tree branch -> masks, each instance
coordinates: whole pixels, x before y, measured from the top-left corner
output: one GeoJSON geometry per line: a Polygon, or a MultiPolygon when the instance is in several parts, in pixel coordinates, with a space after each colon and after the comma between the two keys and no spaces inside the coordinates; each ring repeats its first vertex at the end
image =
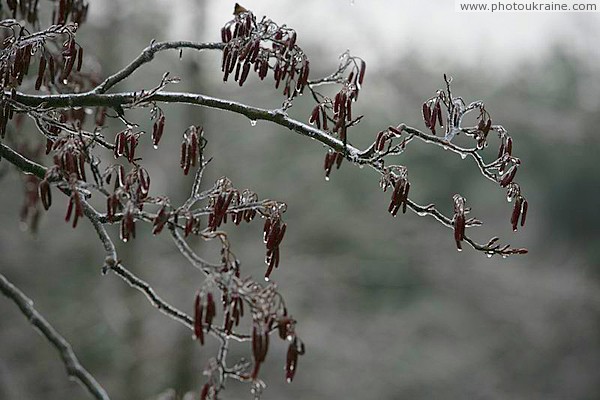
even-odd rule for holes
{"type": "MultiPolygon", "coordinates": [[[[157,92],[156,94],[147,98],[146,102],[181,103],[195,105],[228,111],[243,115],[252,121],[262,120],[269,121],[321,142],[337,152],[346,154],[349,161],[361,164],[372,164],[375,153],[374,145],[362,151],[347,143],[345,148],[342,141],[324,131],[289,117],[281,108],[272,110],[251,106],[241,103],[199,94],[168,92],[157,92]]],[[[46,107],[96,107],[100,106],[111,107],[123,107],[134,102],[135,92],[129,92],[110,94],[97,94],[91,92],[80,94],[42,95],[33,95],[18,93],[14,100],[25,105],[34,107],[42,105],[46,107]]],[[[434,135],[425,133],[417,129],[401,124],[402,130],[424,142],[433,144],[448,149],[457,154],[472,157],[475,161],[483,176],[497,184],[497,179],[487,171],[483,160],[475,148],[463,148],[434,135]]]]}
{"type": "Polygon", "coordinates": [[[30,160],[24,157],[20,154],[4,144],[0,143],[0,159],[4,158],[12,164],[16,166],[21,171],[32,174],[36,176],[42,180],[46,171],[45,167],[30,160]]]}
{"type": "MultiPolygon", "coordinates": [[[[127,282],[130,286],[143,293],[148,299],[159,311],[184,325],[189,329],[193,329],[193,320],[190,316],[166,302],[159,296],[149,284],[137,276],[121,264],[117,257],[116,249],[105,228],[102,221],[104,216],[91,207],[85,200],[83,200],[84,214],[92,223],[107,254],[105,260],[103,268],[103,274],[110,270],[127,282]]],[[[0,155],[24,172],[33,174],[42,179],[46,173],[46,168],[22,156],[6,145],[0,143],[0,155]]],[[[232,334],[230,337],[237,341],[242,342],[250,340],[250,335],[232,334]]],[[[219,338],[225,334],[222,329],[212,326],[210,332],[219,338]]]]}
{"type": "MultiPolygon", "coordinates": [[[[326,132],[291,118],[286,113],[279,109],[271,110],[250,106],[237,102],[225,100],[198,94],[163,92],[158,92],[146,100],[170,103],[186,103],[234,112],[245,116],[251,120],[264,120],[272,122],[318,141],[341,153],[346,152],[347,158],[356,163],[369,165],[380,173],[382,169],[373,158],[374,151],[372,146],[362,151],[348,144],[344,147],[344,143],[326,132]]],[[[122,106],[133,102],[134,92],[114,94],[93,94],[45,95],[30,95],[17,93],[13,100],[29,106],[38,106],[43,104],[47,107],[55,107],[122,106]]],[[[495,179],[485,174],[485,166],[479,154],[473,149],[464,149],[435,136],[424,133],[416,129],[401,124],[402,129],[424,141],[441,146],[445,146],[458,154],[467,154],[473,157],[482,172],[489,179],[497,183],[495,179]]],[[[22,170],[43,178],[45,172],[45,168],[27,159],[8,147],[0,143],[0,157],[4,157],[22,170]]],[[[432,206],[422,206],[408,199],[407,203],[408,207],[419,215],[430,215],[447,227],[453,229],[452,220],[444,215],[432,206]]],[[[499,248],[480,244],[465,235],[465,241],[476,250],[494,254],[513,254],[499,248]]]]}
{"type": "Polygon", "coordinates": [[[204,50],[222,50],[226,45],[222,43],[198,43],[186,41],[176,41],[174,42],[169,42],[151,43],[148,47],[143,50],[141,54],[128,65],[121,70],[106,79],[94,89],[89,92],[91,93],[102,94],[118,83],[130,76],[134,72],[143,65],[153,60],[155,54],[158,52],[170,49],[179,49],[188,48],[201,51],[204,50]]]}
{"type": "MultiPolygon", "coordinates": [[[[289,117],[285,112],[279,109],[272,110],[251,106],[236,102],[199,94],[168,92],[161,91],[145,99],[145,102],[154,102],[188,104],[229,111],[245,116],[252,121],[263,120],[272,122],[285,127],[302,135],[310,137],[326,145],[339,152],[344,152],[343,142],[323,131],[289,117]]],[[[78,107],[96,107],[101,106],[114,108],[126,106],[134,102],[135,92],[125,92],[114,94],[98,94],[92,93],[48,95],[33,95],[17,93],[14,100],[22,104],[35,107],[40,105],[51,108],[78,107]]],[[[351,161],[360,162],[360,151],[348,144],[345,149],[351,161]]]]}
{"type": "Polygon", "coordinates": [[[42,335],[56,348],[60,355],[67,370],[67,374],[80,382],[94,398],[102,400],[109,400],[109,396],[103,388],[95,379],[80,363],[70,345],[45,319],[33,306],[33,301],[29,298],[9,281],[0,272],[0,291],[17,305],[23,314],[33,326],[39,329],[42,335]]]}

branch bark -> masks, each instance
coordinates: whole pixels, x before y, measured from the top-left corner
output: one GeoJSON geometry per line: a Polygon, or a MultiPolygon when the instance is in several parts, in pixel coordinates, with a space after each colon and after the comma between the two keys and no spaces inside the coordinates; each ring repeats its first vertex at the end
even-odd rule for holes
{"type": "Polygon", "coordinates": [[[124,68],[106,79],[99,85],[90,92],[100,94],[104,93],[118,83],[130,76],[136,70],[146,63],[152,61],[156,53],[162,51],[172,49],[180,49],[187,48],[201,51],[204,50],[222,50],[226,45],[222,43],[200,43],[185,41],[176,41],[174,42],[167,42],[153,43],[141,52],[142,53],[128,65],[124,68]]]}
{"type": "MultiPolygon", "coordinates": [[[[241,103],[199,94],[171,92],[165,92],[161,91],[145,99],[145,102],[153,102],[189,104],[228,111],[243,115],[252,121],[263,120],[272,122],[318,141],[339,152],[344,152],[344,147],[342,141],[318,129],[289,117],[285,112],[280,109],[271,110],[252,106],[241,103]]],[[[35,95],[17,93],[13,100],[26,106],[35,107],[40,106],[52,108],[79,107],[97,107],[101,106],[113,108],[125,107],[134,102],[135,92],[127,92],[112,94],[98,94],[90,92],[81,94],[35,95]]],[[[359,162],[360,151],[348,144],[346,150],[351,161],[359,162]]]]}
{"type": "Polygon", "coordinates": [[[33,301],[30,299],[4,276],[0,272],[0,291],[17,305],[22,313],[28,320],[57,350],[65,366],[68,375],[72,377],[82,384],[93,397],[100,400],[109,400],[109,396],[102,386],[95,379],[80,363],[70,345],[64,337],[59,334],[33,306],[33,301]]]}
{"type": "MultiPolygon", "coordinates": [[[[193,321],[192,317],[163,300],[154,290],[151,285],[133,273],[119,262],[117,258],[116,249],[103,224],[104,216],[98,212],[83,200],[84,214],[92,223],[105,250],[106,256],[103,268],[104,273],[110,270],[126,282],[132,287],[144,294],[152,305],[156,307],[160,312],[181,323],[189,329],[193,329],[193,321]]],[[[46,168],[22,156],[6,145],[0,143],[0,156],[4,158],[25,173],[30,173],[42,179],[45,174],[46,168]]],[[[251,339],[250,335],[232,334],[229,337],[239,342],[244,342],[251,339]]],[[[222,337],[226,333],[221,329],[212,325],[210,333],[218,337],[222,337]]],[[[194,261],[201,264],[205,268],[211,265],[199,258],[194,261]]]]}

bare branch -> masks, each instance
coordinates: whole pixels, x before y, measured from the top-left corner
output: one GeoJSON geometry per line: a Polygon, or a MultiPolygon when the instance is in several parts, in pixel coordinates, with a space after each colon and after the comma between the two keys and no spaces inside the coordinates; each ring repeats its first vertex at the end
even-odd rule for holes
{"type": "MultiPolygon", "coordinates": [[[[219,99],[207,96],[184,93],[158,93],[153,97],[153,101],[175,102],[193,104],[230,111],[244,115],[252,120],[267,120],[295,131],[302,135],[308,136],[329,146],[339,152],[345,151],[343,142],[324,131],[303,123],[292,118],[280,110],[270,110],[249,106],[241,103],[219,99]]],[[[42,96],[18,94],[15,100],[31,106],[35,106],[44,103],[57,107],[74,106],[106,106],[126,104],[133,100],[133,92],[123,94],[83,95],[58,95],[42,96]]],[[[477,152],[473,149],[464,149],[435,136],[424,133],[416,129],[402,125],[403,129],[422,140],[441,146],[446,146],[458,154],[471,154],[481,169],[485,171],[482,160],[477,152]]],[[[46,169],[37,164],[29,161],[3,144],[0,144],[0,154],[24,171],[35,173],[38,177],[43,178],[46,169]]],[[[374,150],[370,147],[364,152],[348,144],[345,148],[347,152],[347,158],[358,164],[367,164],[382,174],[382,168],[373,158],[374,150]]],[[[419,215],[430,215],[447,227],[452,228],[451,218],[445,216],[432,206],[423,207],[408,199],[407,206],[419,215]]],[[[503,252],[500,248],[480,244],[465,235],[465,241],[471,245],[474,249],[488,253],[505,255],[510,253],[503,252]]]]}
{"type": "MultiPolygon", "coordinates": [[[[117,257],[116,249],[106,230],[103,225],[104,216],[91,207],[87,202],[82,201],[85,216],[91,221],[107,254],[103,268],[104,273],[111,270],[125,281],[132,287],[143,293],[148,299],[159,311],[173,319],[178,321],[190,329],[193,329],[193,320],[190,316],[166,302],[159,296],[149,284],[137,276],[121,264],[117,257]]],[[[0,155],[24,172],[33,174],[40,178],[44,177],[46,168],[32,161],[27,159],[4,144],[0,143],[0,155]]],[[[250,335],[232,334],[228,336],[237,341],[243,342],[250,340],[250,335]]],[[[212,326],[210,332],[219,337],[226,335],[222,329],[212,326]]],[[[199,259],[204,265],[214,267],[196,256],[195,266],[199,259]]],[[[65,194],[69,193],[66,189],[65,194]]]]}
{"type": "Polygon", "coordinates": [[[178,41],[174,42],[169,42],[151,43],[148,47],[144,49],[140,55],[124,68],[106,79],[104,81],[91,91],[91,93],[102,94],[118,83],[130,76],[134,72],[143,65],[153,60],[155,54],[158,52],[170,49],[179,49],[188,48],[201,51],[204,50],[219,50],[223,49],[225,45],[222,43],[200,43],[185,41],[178,41]]]}
{"type": "MultiPolygon", "coordinates": [[[[318,129],[290,117],[280,109],[270,110],[251,106],[240,103],[199,94],[168,92],[159,92],[147,99],[148,102],[155,102],[189,104],[229,111],[246,116],[250,121],[264,120],[276,123],[298,133],[312,138],[338,151],[343,151],[344,147],[342,141],[318,129]]],[[[112,107],[124,107],[134,102],[136,93],[131,92],[112,94],[96,94],[92,93],[51,95],[33,95],[17,93],[14,100],[25,105],[36,106],[43,104],[47,107],[61,108],[66,107],[95,107],[99,106],[112,107]]],[[[352,161],[359,161],[359,150],[347,144],[346,148],[352,161]]]]}
{"type": "MultiPolygon", "coordinates": [[[[219,178],[211,189],[200,191],[205,166],[203,127],[192,124],[184,133],[179,156],[184,176],[197,167],[190,197],[180,206],[175,208],[167,195],[150,195],[150,175],[135,151],[144,133],[124,112],[148,106],[153,121],[152,142],[156,149],[165,129],[165,114],[159,103],[188,104],[233,112],[247,117],[253,125],[259,120],[269,121],[328,146],[324,164],[325,175],[328,180],[333,167],[340,168],[345,158],[354,165],[369,166],[381,176],[380,186],[384,191],[393,188],[388,212],[395,216],[410,209],[420,216],[431,216],[453,231],[457,249],[461,252],[463,242],[488,255],[524,254],[527,250],[497,245],[498,237],[480,245],[465,235],[465,229],[481,225],[481,220],[465,217],[470,211],[463,196],[455,193],[453,214],[446,216],[432,204],[423,206],[409,199],[410,183],[406,166],[387,163],[394,157],[401,155],[414,139],[452,151],[464,159],[471,156],[484,177],[507,190],[507,200],[515,200],[511,221],[514,230],[524,225],[528,204],[514,178],[521,160],[512,155],[512,138],[501,125],[492,125],[492,118],[481,100],[469,103],[451,94],[449,78],[445,75],[446,91],[440,90],[423,104],[423,119],[431,134],[400,124],[377,133],[375,142],[363,151],[349,144],[348,130],[358,125],[364,117],[351,111],[365,79],[366,61],[347,52],[340,57],[338,69],[322,79],[309,80],[310,60],[298,44],[296,31],[265,17],[259,20],[252,12],[236,4],[233,18],[221,28],[221,43],[167,42],[152,43],[126,66],[100,83],[97,75],[80,71],[84,62],[83,49],[75,40],[75,30],[86,16],[88,6],[81,0],[67,8],[62,0],[54,12],[56,24],[47,31],[24,38],[24,26],[17,22],[5,22],[14,34],[7,40],[15,47],[1,58],[3,91],[0,101],[0,138],[4,138],[8,121],[16,114],[30,116],[46,140],[46,154],[52,153],[53,164],[47,168],[29,159],[37,160],[44,146],[38,146],[36,152],[18,148],[21,154],[0,143],[0,154],[22,171],[34,175],[27,178],[24,214],[38,216],[42,205],[47,211],[52,203],[52,186],[69,197],[65,219],[75,228],[79,219],[86,217],[90,220],[106,253],[102,273],[111,271],[141,293],[161,312],[192,330],[202,346],[208,332],[220,341],[218,356],[210,359],[204,373],[209,377],[200,393],[200,399],[217,398],[227,376],[251,383],[254,396],[258,399],[265,385],[258,377],[268,351],[270,335],[275,331],[289,345],[285,364],[286,380],[292,382],[299,356],[305,353],[304,345],[294,330],[296,324],[270,275],[280,264],[280,246],[288,226],[282,217],[288,206],[284,203],[267,199],[260,202],[257,194],[249,189],[240,190],[226,177],[219,178]],[[221,68],[224,82],[230,78],[242,87],[252,70],[263,80],[272,72],[276,90],[282,86],[285,99],[281,108],[266,109],[201,94],[168,92],[166,85],[180,81],[165,72],[160,83],[150,89],[110,94],[106,93],[153,59],[157,52],[169,50],[222,50],[221,68]],[[195,296],[193,317],[165,302],[150,285],[125,267],[119,259],[115,244],[106,230],[106,224],[119,224],[121,241],[126,242],[136,237],[136,224],[152,224],[152,233],[158,236],[167,226],[180,253],[206,277],[195,296]],[[227,232],[220,228],[229,221],[236,225],[250,222],[257,216],[264,218],[263,241],[265,246],[266,284],[241,275],[241,264],[233,251],[227,232]],[[186,240],[189,235],[220,242],[220,263],[208,263],[191,249],[186,240]],[[290,117],[286,112],[307,86],[316,102],[307,124],[290,117]],[[241,361],[228,369],[227,362],[229,339],[252,342],[252,362],[241,361]],[[37,51],[40,55],[35,90],[43,90],[48,95],[30,95],[18,91],[37,51]],[[110,143],[101,136],[108,108],[112,108],[125,126],[110,143]],[[45,46],[45,38],[54,39],[48,32],[62,27],[71,18],[73,28],[58,55],[57,48],[45,46]],[[128,162],[128,173],[122,164],[111,164],[103,174],[98,168],[101,158],[92,152],[99,147],[111,150],[116,160],[123,156],[128,162]],[[489,132],[496,132],[501,142],[498,158],[486,164],[479,152],[486,146],[489,132]],[[252,320],[251,335],[235,334],[245,309],[252,320]],[[450,142],[460,133],[476,140],[476,147],[466,148],[450,142]],[[88,201],[95,193],[106,199],[106,213],[97,212],[88,201]],[[341,87],[333,99],[318,92],[317,87],[331,84],[341,87]],[[479,111],[477,127],[462,127],[463,116],[479,111]],[[84,131],[85,116],[96,106],[94,131],[84,131]],[[219,300],[222,304],[223,318],[222,328],[213,323],[219,300]],[[86,179],[86,163],[92,171],[94,184],[86,179]],[[436,127],[444,127],[444,138],[436,137],[436,127]],[[204,226],[201,215],[209,215],[204,226]],[[107,189],[114,179],[114,190],[107,189]],[[443,122],[442,106],[447,112],[443,122]]],[[[17,16],[17,4],[9,1],[9,7],[17,16]]],[[[35,15],[27,14],[27,21],[36,20],[35,15]]]]}
{"type": "Polygon", "coordinates": [[[68,374],[82,384],[94,398],[102,400],[109,400],[109,396],[104,389],[96,380],[80,363],[70,345],[64,337],[59,334],[33,306],[33,301],[9,281],[5,276],[0,273],[0,291],[17,305],[23,314],[31,324],[37,328],[40,332],[58,351],[62,359],[68,374]]]}
{"type": "MultiPolygon", "coordinates": [[[[111,270],[125,281],[132,287],[141,292],[146,296],[152,305],[156,307],[159,311],[173,319],[180,322],[190,329],[193,329],[193,319],[187,314],[166,302],[159,296],[149,284],[137,276],[129,270],[118,260],[115,248],[103,225],[98,218],[99,214],[84,200],[84,214],[92,223],[101,241],[104,245],[107,255],[103,268],[103,272],[111,270]]],[[[218,337],[224,336],[224,332],[215,327],[211,327],[211,332],[218,337]]],[[[239,341],[246,341],[250,337],[243,335],[230,335],[235,339],[239,341]]]]}

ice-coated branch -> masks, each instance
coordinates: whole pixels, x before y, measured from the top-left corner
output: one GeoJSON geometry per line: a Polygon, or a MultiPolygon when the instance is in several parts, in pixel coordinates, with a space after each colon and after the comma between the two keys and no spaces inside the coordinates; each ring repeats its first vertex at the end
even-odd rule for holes
{"type": "MultiPolygon", "coordinates": [[[[111,271],[148,298],[153,307],[192,330],[195,338],[203,346],[208,333],[220,342],[217,358],[211,358],[204,372],[209,378],[200,391],[201,400],[217,398],[227,377],[252,383],[252,392],[257,399],[265,385],[259,377],[269,346],[269,337],[274,332],[289,345],[285,364],[286,380],[291,383],[297,368],[298,357],[306,352],[282,296],[269,276],[280,264],[281,245],[287,226],[282,217],[288,205],[270,199],[261,200],[251,189],[237,189],[227,177],[219,178],[211,188],[200,191],[206,162],[203,152],[206,142],[201,125],[191,125],[183,134],[179,162],[184,175],[197,169],[189,197],[181,206],[174,206],[167,195],[150,195],[150,175],[136,150],[144,133],[127,115],[128,110],[149,106],[153,123],[152,144],[157,149],[167,123],[162,104],[190,104],[244,115],[254,125],[258,120],[267,121],[328,146],[324,166],[326,178],[346,160],[354,165],[369,166],[379,174],[381,189],[392,191],[388,211],[394,216],[410,209],[420,216],[430,216],[452,230],[459,252],[463,243],[489,255],[523,254],[528,250],[498,245],[496,237],[481,245],[465,235],[466,228],[482,225],[478,219],[466,217],[470,210],[461,194],[453,195],[454,213],[447,216],[432,204],[422,206],[408,197],[411,185],[406,167],[392,163],[416,139],[473,160],[484,177],[507,190],[508,201],[515,200],[511,221],[514,231],[525,223],[527,203],[514,179],[520,160],[512,155],[512,139],[500,125],[494,125],[482,101],[467,103],[461,98],[452,96],[449,77],[445,76],[446,91],[440,90],[423,104],[423,118],[427,132],[402,124],[379,131],[373,144],[362,150],[352,145],[347,132],[363,119],[351,111],[365,79],[366,61],[345,51],[335,72],[321,79],[310,78],[310,59],[297,43],[297,32],[266,17],[259,19],[250,11],[236,4],[233,18],[221,28],[221,43],[200,43],[180,41],[158,43],[153,40],[132,62],[102,81],[84,69],[83,49],[75,40],[74,30],[68,34],[60,52],[41,41],[34,47],[13,28],[11,57],[1,58],[0,138],[4,138],[8,122],[16,115],[29,115],[46,140],[46,154],[52,154],[52,164],[47,168],[31,160],[41,155],[23,150],[21,154],[0,143],[0,155],[30,176],[25,207],[38,212],[40,202],[47,211],[51,207],[53,186],[68,197],[66,219],[75,228],[80,217],[89,219],[105,251],[102,273],[111,271]],[[165,73],[159,85],[134,92],[108,93],[153,59],[158,52],[183,49],[222,51],[221,70],[224,82],[231,80],[242,86],[252,72],[262,80],[272,76],[276,89],[284,91],[282,108],[267,109],[202,94],[165,91],[166,86],[180,80],[165,73]],[[126,242],[136,237],[136,224],[149,223],[155,236],[168,229],[180,253],[206,277],[195,294],[193,317],[165,302],[149,284],[125,267],[118,257],[116,247],[105,226],[119,223],[121,241],[126,242]],[[265,246],[266,284],[241,275],[241,264],[232,250],[224,224],[250,223],[257,216],[264,221],[262,238],[265,246]],[[220,261],[214,264],[204,260],[186,242],[189,235],[220,242],[220,261]],[[316,102],[307,124],[288,115],[296,98],[307,88],[316,102]],[[226,361],[230,339],[251,344],[252,361],[241,360],[229,368],[226,361]],[[39,62],[34,88],[46,94],[34,95],[18,90],[37,51],[39,62]],[[481,154],[490,132],[496,132],[501,142],[498,157],[487,165],[481,154]],[[124,127],[108,140],[101,133],[110,108],[124,127]],[[99,169],[100,157],[93,150],[110,149],[115,159],[128,162],[109,165],[103,174],[99,169]],[[106,214],[98,211],[87,201],[97,193],[106,201],[106,214]],[[469,148],[451,142],[459,133],[476,140],[476,147],[469,148]],[[251,335],[234,333],[245,314],[251,321],[251,335]],[[479,111],[477,127],[463,127],[463,116],[479,111]],[[333,99],[316,90],[325,84],[340,87],[333,99]],[[96,108],[93,132],[84,129],[90,108],[96,108]],[[445,128],[443,137],[436,136],[436,127],[445,128]],[[86,170],[90,168],[94,181],[86,179],[86,170]],[[222,313],[222,324],[217,326],[215,316],[222,313]]],[[[70,19],[75,27],[86,18],[87,4],[59,0],[53,18],[59,28],[70,19]]],[[[16,2],[8,7],[17,15],[16,2]]],[[[21,23],[7,22],[22,28],[21,23]]]]}
{"type": "MultiPolygon", "coordinates": [[[[147,98],[147,102],[188,104],[223,110],[243,115],[252,121],[263,120],[272,122],[318,141],[338,151],[343,151],[344,147],[342,141],[321,130],[289,117],[285,112],[280,109],[271,110],[252,106],[237,102],[199,94],[170,92],[161,91],[147,98]]],[[[17,93],[13,100],[28,106],[38,106],[42,105],[47,108],[84,107],[126,107],[134,102],[137,93],[131,92],[108,94],[85,93],[81,94],[33,95],[17,93]]],[[[349,145],[346,148],[350,156],[359,161],[359,150],[349,145]]]]}
{"type": "MultiPolygon", "coordinates": [[[[147,100],[169,103],[185,103],[228,111],[243,115],[253,121],[260,120],[266,120],[318,141],[341,153],[346,151],[346,158],[355,163],[369,165],[379,172],[383,172],[373,145],[363,151],[343,142],[326,131],[293,119],[280,109],[270,110],[251,106],[241,103],[198,94],[184,93],[158,92],[147,100]]],[[[33,107],[44,105],[44,107],[92,107],[103,106],[107,107],[126,106],[134,101],[135,93],[105,94],[40,95],[29,95],[17,93],[14,100],[25,105],[33,107]]],[[[441,138],[422,132],[417,129],[401,124],[398,128],[426,142],[450,149],[457,154],[473,156],[483,175],[495,182],[495,178],[488,176],[480,155],[473,149],[466,149],[445,141],[441,138]]],[[[419,215],[430,215],[448,227],[452,227],[451,218],[445,216],[433,206],[422,207],[408,199],[407,206],[419,215]]],[[[496,247],[480,244],[466,236],[464,240],[477,250],[494,254],[507,254],[496,247]]],[[[3,144],[0,156],[4,156],[5,151],[9,154],[10,160],[20,164],[27,160],[3,144]]],[[[34,163],[28,167],[37,171],[36,176],[43,178],[39,165],[34,163]]]]}
{"type": "Polygon", "coordinates": [[[152,61],[156,53],[166,50],[173,49],[181,50],[184,49],[192,49],[200,51],[205,50],[222,50],[226,46],[222,43],[199,43],[187,41],[175,41],[171,42],[154,42],[144,49],[140,55],[121,70],[107,78],[90,92],[100,94],[104,93],[117,84],[127,78],[143,65],[152,61]]]}
{"type": "Polygon", "coordinates": [[[3,275],[0,272],[0,290],[5,296],[13,301],[19,308],[21,312],[33,326],[37,328],[42,335],[54,346],[59,353],[64,364],[68,375],[76,380],[85,387],[93,398],[101,400],[109,400],[109,396],[105,390],[87,370],[82,366],[68,341],[56,331],[54,327],[34,308],[33,301],[29,298],[3,275]]]}
{"type": "MultiPolygon", "coordinates": [[[[296,120],[290,117],[280,109],[271,110],[252,106],[241,103],[199,94],[167,92],[159,92],[147,99],[148,102],[178,103],[189,104],[228,111],[243,115],[252,121],[262,120],[269,121],[321,142],[337,152],[347,152],[349,160],[360,164],[372,164],[374,160],[375,150],[374,144],[362,151],[347,143],[345,148],[343,142],[325,131],[296,120]]],[[[130,92],[126,93],[108,94],[95,94],[91,93],[63,95],[32,95],[17,93],[15,100],[20,103],[33,107],[43,105],[50,108],[73,107],[125,107],[134,101],[135,93],[130,92]]],[[[495,182],[495,178],[486,170],[483,160],[475,148],[463,148],[434,135],[425,133],[415,128],[402,125],[403,130],[425,142],[446,148],[460,155],[472,157],[485,177],[495,182]]]]}
{"type": "MultiPolygon", "coordinates": [[[[103,268],[104,273],[111,271],[121,278],[131,286],[145,295],[153,306],[155,306],[160,312],[181,323],[190,329],[193,329],[193,318],[165,301],[155,292],[152,286],[136,275],[124,266],[118,259],[115,247],[104,226],[106,222],[106,217],[97,211],[84,200],[82,202],[84,215],[90,220],[106,252],[103,268]]],[[[13,164],[23,172],[32,174],[41,179],[45,176],[46,168],[24,157],[9,147],[0,143],[0,156],[13,164]]],[[[251,338],[247,335],[237,334],[231,333],[230,337],[237,341],[242,342],[246,341],[251,338]]],[[[222,329],[212,326],[210,332],[216,336],[221,337],[225,334],[222,329]]],[[[203,263],[203,265],[212,266],[200,258],[196,256],[194,263],[203,263]]],[[[68,190],[64,192],[68,195],[68,190]]]]}

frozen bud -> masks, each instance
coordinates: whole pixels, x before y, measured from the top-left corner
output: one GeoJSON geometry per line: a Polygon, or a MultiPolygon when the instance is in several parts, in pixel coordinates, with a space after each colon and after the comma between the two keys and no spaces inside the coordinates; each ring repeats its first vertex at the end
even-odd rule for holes
{"type": "Polygon", "coordinates": [[[286,358],[285,372],[286,370],[286,380],[288,383],[292,381],[295,375],[297,368],[298,356],[304,354],[305,352],[304,344],[295,336],[288,347],[286,358]]]}
{"type": "Polygon", "coordinates": [[[424,103],[422,107],[423,118],[426,126],[428,128],[432,127],[431,126],[431,110],[428,104],[426,103],[424,103]]]}
{"type": "Polygon", "coordinates": [[[146,169],[142,167],[138,167],[137,169],[138,179],[141,190],[143,194],[147,194],[149,190],[150,182],[150,177],[146,169]]]}
{"type": "Polygon", "coordinates": [[[211,387],[209,383],[207,383],[203,385],[200,396],[200,400],[207,400],[208,398],[209,392],[211,387]]]}
{"type": "Polygon", "coordinates": [[[155,123],[154,123],[152,135],[153,147],[157,148],[161,138],[163,134],[165,122],[165,118],[164,114],[161,113],[161,114],[155,123]]]}
{"type": "Polygon", "coordinates": [[[207,329],[210,329],[214,316],[215,318],[216,312],[216,306],[212,293],[208,293],[207,296],[206,308],[205,321],[207,325],[207,329]]]}
{"type": "Polygon", "coordinates": [[[503,140],[500,145],[497,158],[500,159],[505,153],[505,144],[503,140]]]}
{"type": "Polygon", "coordinates": [[[442,115],[441,107],[439,99],[436,102],[435,109],[435,113],[437,116],[438,122],[440,126],[443,126],[442,115]]]}
{"type": "Polygon", "coordinates": [[[64,221],[69,222],[73,214],[73,218],[72,227],[76,228],[79,217],[83,217],[83,208],[79,194],[76,190],[72,189],[71,195],[70,197],[66,215],[64,221]]]}
{"type": "Polygon", "coordinates": [[[453,219],[454,237],[458,251],[462,250],[461,242],[465,239],[465,228],[466,224],[465,219],[465,213],[468,211],[465,206],[466,201],[464,197],[460,196],[459,194],[455,194],[453,198],[454,202],[454,215],[453,219]]]}
{"type": "Polygon", "coordinates": [[[40,89],[43,82],[43,80],[46,68],[46,64],[47,64],[45,56],[41,56],[39,65],[38,70],[38,76],[35,85],[35,89],[38,90],[40,89]]]}
{"type": "Polygon", "coordinates": [[[166,205],[163,205],[159,210],[159,211],[153,221],[153,228],[152,232],[155,236],[161,232],[165,225],[168,221],[170,215],[169,214],[166,210],[166,205]]]}
{"type": "Polygon", "coordinates": [[[126,208],[126,210],[121,221],[120,228],[120,236],[122,241],[126,242],[135,237],[135,221],[133,215],[133,211],[131,203],[129,203],[126,208]]]}
{"type": "Polygon", "coordinates": [[[83,60],[83,48],[80,46],[77,53],[77,65],[76,69],[78,72],[81,71],[83,60]]]}
{"type": "Polygon", "coordinates": [[[53,57],[51,55],[50,58],[48,60],[49,78],[51,83],[54,84],[55,80],[56,73],[55,66],[55,62],[53,57]]]}
{"type": "Polygon", "coordinates": [[[361,60],[361,63],[359,73],[358,81],[360,85],[362,85],[364,80],[364,78],[366,71],[366,62],[363,60],[361,60]]]}
{"type": "Polygon", "coordinates": [[[125,148],[127,158],[130,163],[133,163],[135,159],[135,151],[138,143],[138,139],[136,135],[134,134],[129,134],[127,138],[127,144],[125,148]]]}
{"type": "Polygon", "coordinates": [[[517,172],[517,166],[516,164],[512,166],[511,166],[508,171],[506,171],[503,177],[500,182],[500,187],[505,187],[509,185],[513,180],[517,172]]]}
{"type": "Polygon", "coordinates": [[[524,199],[521,214],[521,221],[520,225],[523,226],[524,226],[526,218],[528,207],[528,201],[524,199]]]}
{"type": "Polygon", "coordinates": [[[49,183],[46,179],[45,179],[40,182],[39,187],[39,192],[42,203],[45,210],[48,210],[51,205],[52,199],[51,195],[51,191],[49,183]]]}
{"type": "Polygon", "coordinates": [[[187,237],[192,233],[197,222],[193,215],[188,215],[186,219],[186,222],[184,230],[184,236],[187,237]]]}
{"type": "Polygon", "coordinates": [[[376,139],[374,143],[374,147],[376,151],[381,152],[383,151],[386,141],[386,136],[385,136],[383,131],[380,131],[377,135],[376,139]]]}
{"type": "Polygon", "coordinates": [[[518,222],[521,215],[523,203],[523,198],[520,196],[518,196],[515,201],[512,214],[511,215],[511,223],[513,231],[517,231],[518,222]]]}
{"type": "Polygon", "coordinates": [[[312,111],[311,115],[309,119],[309,123],[312,124],[316,123],[318,129],[320,129],[320,120],[319,116],[320,112],[320,107],[318,104],[312,111]]]}
{"type": "Polygon", "coordinates": [[[117,134],[115,138],[114,157],[117,158],[125,153],[125,149],[126,139],[125,134],[123,131],[118,133],[117,134]]]}
{"type": "Polygon", "coordinates": [[[506,142],[506,151],[505,149],[506,154],[511,155],[512,155],[512,139],[511,137],[507,137],[506,142]]]}
{"type": "Polygon", "coordinates": [[[203,309],[201,305],[201,300],[200,293],[197,292],[194,305],[194,332],[195,338],[199,340],[202,346],[204,343],[204,336],[202,322],[203,313],[203,309]]]}
{"type": "Polygon", "coordinates": [[[492,122],[491,118],[489,118],[486,124],[482,130],[485,136],[486,135],[488,134],[491,128],[492,122]]]}

